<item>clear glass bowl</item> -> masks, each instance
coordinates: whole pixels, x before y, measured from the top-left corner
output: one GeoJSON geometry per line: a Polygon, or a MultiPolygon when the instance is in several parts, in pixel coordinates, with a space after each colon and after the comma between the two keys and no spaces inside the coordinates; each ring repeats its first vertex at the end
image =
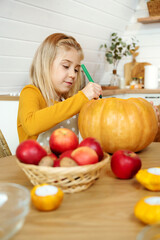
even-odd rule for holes
{"type": "Polygon", "coordinates": [[[28,189],[20,185],[11,183],[0,183],[0,239],[3,240],[7,240],[11,238],[16,232],[20,230],[20,229],[23,225],[25,218],[29,211],[30,203],[30,193],[28,189]]]}
{"type": "Polygon", "coordinates": [[[152,225],[148,225],[145,227],[143,229],[137,236],[136,240],[160,240],[160,224],[156,224],[152,225]]]}

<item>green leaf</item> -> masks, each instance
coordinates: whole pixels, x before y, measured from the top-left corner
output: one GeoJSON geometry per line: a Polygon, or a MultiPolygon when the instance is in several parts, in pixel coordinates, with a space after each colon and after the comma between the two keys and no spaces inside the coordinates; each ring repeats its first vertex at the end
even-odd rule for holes
{"type": "Polygon", "coordinates": [[[104,55],[108,58],[109,57],[113,57],[113,55],[109,53],[107,53],[104,55]]]}
{"type": "Polygon", "coordinates": [[[113,59],[107,59],[110,64],[112,64],[113,63],[113,59]]]}
{"type": "Polygon", "coordinates": [[[117,47],[116,46],[115,44],[111,44],[113,45],[109,48],[112,50],[113,50],[117,47]]]}
{"type": "Polygon", "coordinates": [[[102,48],[103,46],[106,50],[105,54],[106,58],[106,62],[107,61],[111,64],[112,64],[120,60],[124,56],[126,56],[131,55],[130,50],[131,49],[135,50],[136,45],[137,47],[137,42],[136,38],[131,38],[131,44],[127,44],[121,37],[119,37],[117,33],[113,32],[110,36],[110,45],[105,44],[100,46],[102,48]]]}

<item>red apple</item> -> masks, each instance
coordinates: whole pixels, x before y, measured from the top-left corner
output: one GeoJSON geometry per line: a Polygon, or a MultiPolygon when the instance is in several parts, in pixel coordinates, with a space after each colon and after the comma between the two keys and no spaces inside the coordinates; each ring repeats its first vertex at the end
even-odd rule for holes
{"type": "Polygon", "coordinates": [[[53,167],[60,167],[60,159],[56,158],[58,159],[54,160],[54,164],[53,167]]]}
{"type": "Polygon", "coordinates": [[[98,162],[98,156],[96,152],[92,149],[89,147],[83,146],[85,147],[78,147],[77,149],[73,150],[73,152],[71,154],[71,158],[76,161],[78,165],[86,165],[93,164],[98,162]]]}
{"type": "Polygon", "coordinates": [[[65,128],[60,128],[53,131],[53,132],[50,137],[49,143],[52,151],[53,152],[57,154],[60,154],[68,150],[74,150],[78,145],[78,138],[74,132],[69,129],[65,128]]]}
{"type": "Polygon", "coordinates": [[[141,167],[141,160],[137,154],[131,151],[127,150],[118,150],[112,155],[111,162],[111,168],[113,172],[118,178],[123,179],[129,179],[133,177],[139,170],[141,167]]]}
{"type": "Polygon", "coordinates": [[[50,156],[53,160],[54,164],[53,162],[53,167],[60,167],[60,161],[57,156],[53,153],[49,153],[48,156],[50,156]]]}
{"type": "Polygon", "coordinates": [[[63,152],[59,157],[60,160],[65,157],[71,158],[71,154],[73,150],[70,150],[63,152]]]}
{"type": "Polygon", "coordinates": [[[91,148],[96,151],[97,154],[99,158],[99,162],[100,161],[103,159],[104,155],[102,148],[100,144],[95,138],[89,137],[87,138],[86,138],[79,144],[80,148],[82,146],[86,146],[91,148]]]}
{"type": "Polygon", "coordinates": [[[39,162],[43,157],[47,156],[47,152],[46,151],[37,141],[33,140],[27,140],[21,143],[20,143],[16,150],[16,155],[18,159],[22,162],[27,164],[31,164],[38,165],[39,162]]]}
{"type": "Polygon", "coordinates": [[[48,156],[50,156],[54,161],[58,159],[58,157],[53,153],[49,153],[48,156]]]}

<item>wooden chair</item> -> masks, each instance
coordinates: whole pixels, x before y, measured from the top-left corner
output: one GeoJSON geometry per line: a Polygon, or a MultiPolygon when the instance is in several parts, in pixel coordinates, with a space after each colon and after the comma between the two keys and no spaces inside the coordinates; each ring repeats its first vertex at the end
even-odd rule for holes
{"type": "Polygon", "coordinates": [[[12,155],[12,154],[6,141],[3,134],[2,133],[1,129],[0,131],[0,158],[3,157],[9,156],[12,155]]]}

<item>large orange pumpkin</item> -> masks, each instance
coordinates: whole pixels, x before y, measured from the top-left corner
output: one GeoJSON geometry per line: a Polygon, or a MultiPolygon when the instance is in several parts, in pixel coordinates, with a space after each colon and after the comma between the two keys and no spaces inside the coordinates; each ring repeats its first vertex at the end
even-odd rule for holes
{"type": "Polygon", "coordinates": [[[153,107],[151,103],[142,98],[131,98],[127,99],[111,98],[105,98],[107,99],[92,100],[85,104],[81,110],[79,115],[78,122],[79,128],[82,138],[93,137],[97,139],[100,143],[104,151],[109,153],[113,153],[118,150],[123,149],[130,150],[134,152],[138,152],[148,146],[154,139],[156,135],[158,128],[158,121],[157,116],[153,107]]]}

